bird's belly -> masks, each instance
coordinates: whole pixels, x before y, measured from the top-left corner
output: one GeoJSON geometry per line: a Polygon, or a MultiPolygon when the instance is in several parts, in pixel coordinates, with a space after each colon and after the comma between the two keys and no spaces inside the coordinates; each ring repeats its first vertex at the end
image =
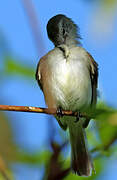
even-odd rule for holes
{"type": "Polygon", "coordinates": [[[56,107],[60,106],[64,109],[71,110],[79,110],[79,109],[87,107],[91,102],[91,93],[92,95],[91,87],[91,83],[89,73],[87,68],[80,62],[68,62],[65,60],[55,65],[57,66],[53,66],[54,69],[52,69],[52,74],[51,81],[52,79],[51,86],[51,94],[54,98],[55,99],[54,103],[56,104],[56,107]]]}

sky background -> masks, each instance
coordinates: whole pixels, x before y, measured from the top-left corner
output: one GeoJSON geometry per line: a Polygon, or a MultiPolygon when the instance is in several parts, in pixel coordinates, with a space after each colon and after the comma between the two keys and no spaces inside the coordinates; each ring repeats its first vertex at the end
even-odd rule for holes
{"type": "MultiPolygon", "coordinates": [[[[0,69],[2,69],[4,62],[2,57],[4,52],[12,56],[20,63],[35,69],[40,58],[50,50],[53,48],[53,44],[49,40],[47,36],[46,29],[46,25],[49,19],[53,16],[57,14],[64,14],[73,19],[73,20],[80,28],[80,32],[83,39],[82,40],[83,47],[92,55],[99,65],[99,84],[100,98],[106,102],[110,105],[117,107],[117,79],[116,81],[117,73],[117,63],[116,59],[117,45],[117,18],[116,7],[111,7],[104,8],[102,4],[98,1],[75,0],[43,1],[32,0],[37,16],[39,23],[39,27],[41,34],[41,42],[43,42],[43,46],[40,42],[40,50],[38,51],[35,45],[35,43],[29,23],[28,19],[25,12],[22,4],[23,0],[11,0],[13,1],[5,0],[0,2],[0,34],[5,37],[7,48],[0,45],[0,69]]],[[[22,113],[8,112],[6,115],[10,117],[14,135],[15,133],[14,140],[18,146],[29,152],[35,152],[39,150],[43,150],[46,146],[47,136],[47,122],[46,115],[33,114],[27,113],[22,113]]],[[[34,106],[45,107],[43,95],[39,88],[35,78],[31,80],[20,76],[5,76],[1,87],[2,97],[0,97],[1,102],[5,104],[14,105],[27,105],[34,106]]],[[[15,166],[15,174],[16,180],[33,180],[37,180],[39,175],[38,168],[24,167],[17,165],[17,170],[15,166]],[[20,172],[20,177],[18,172],[16,171],[20,172]]],[[[105,180],[111,180],[109,173],[105,180]]],[[[114,170],[115,164],[111,167],[113,170],[113,178],[114,176],[114,170]]],[[[105,174],[102,175],[105,177],[105,174]]]]}

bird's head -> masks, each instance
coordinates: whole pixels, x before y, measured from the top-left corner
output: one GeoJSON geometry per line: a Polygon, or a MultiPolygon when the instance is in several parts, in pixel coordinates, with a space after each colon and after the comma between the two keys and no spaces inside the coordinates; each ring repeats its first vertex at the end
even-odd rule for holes
{"type": "Polygon", "coordinates": [[[66,45],[70,46],[74,44],[78,44],[80,42],[76,39],[80,38],[80,35],[78,33],[78,26],[69,18],[64,15],[60,14],[58,15],[57,15],[51,18],[48,22],[47,27],[47,31],[49,39],[53,42],[55,46],[58,46],[62,44],[66,44],[66,45]]]}

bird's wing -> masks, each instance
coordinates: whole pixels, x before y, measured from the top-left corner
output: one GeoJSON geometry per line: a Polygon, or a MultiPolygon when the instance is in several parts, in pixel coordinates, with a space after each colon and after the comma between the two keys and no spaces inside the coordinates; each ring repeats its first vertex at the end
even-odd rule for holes
{"type": "MultiPolygon", "coordinates": [[[[89,71],[91,80],[92,92],[91,107],[94,108],[95,108],[97,101],[97,92],[98,78],[98,65],[91,55],[87,52],[87,54],[89,62],[89,71]]],[[[83,126],[85,129],[88,125],[90,121],[90,118],[86,118],[85,122],[84,122],[83,126]]]]}
{"type": "Polygon", "coordinates": [[[89,67],[91,81],[92,89],[92,94],[91,105],[94,106],[96,105],[97,99],[97,92],[98,78],[98,65],[91,55],[87,52],[88,57],[90,66],[89,67]]]}
{"type": "Polygon", "coordinates": [[[41,74],[40,67],[41,69],[41,64],[43,64],[43,58],[45,57],[41,58],[37,65],[37,67],[35,77],[39,85],[41,90],[43,90],[42,84],[41,81],[41,74]]]}

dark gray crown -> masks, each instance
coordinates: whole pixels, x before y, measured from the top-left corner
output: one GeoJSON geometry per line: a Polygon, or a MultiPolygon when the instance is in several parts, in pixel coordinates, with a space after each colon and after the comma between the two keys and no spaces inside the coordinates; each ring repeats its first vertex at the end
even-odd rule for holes
{"type": "Polygon", "coordinates": [[[79,29],[77,25],[69,18],[64,15],[60,14],[58,15],[57,15],[51,18],[48,22],[47,27],[47,31],[49,39],[56,45],[65,44],[67,40],[73,39],[74,40],[78,43],[77,39],[82,37],[78,34],[79,29]]]}

